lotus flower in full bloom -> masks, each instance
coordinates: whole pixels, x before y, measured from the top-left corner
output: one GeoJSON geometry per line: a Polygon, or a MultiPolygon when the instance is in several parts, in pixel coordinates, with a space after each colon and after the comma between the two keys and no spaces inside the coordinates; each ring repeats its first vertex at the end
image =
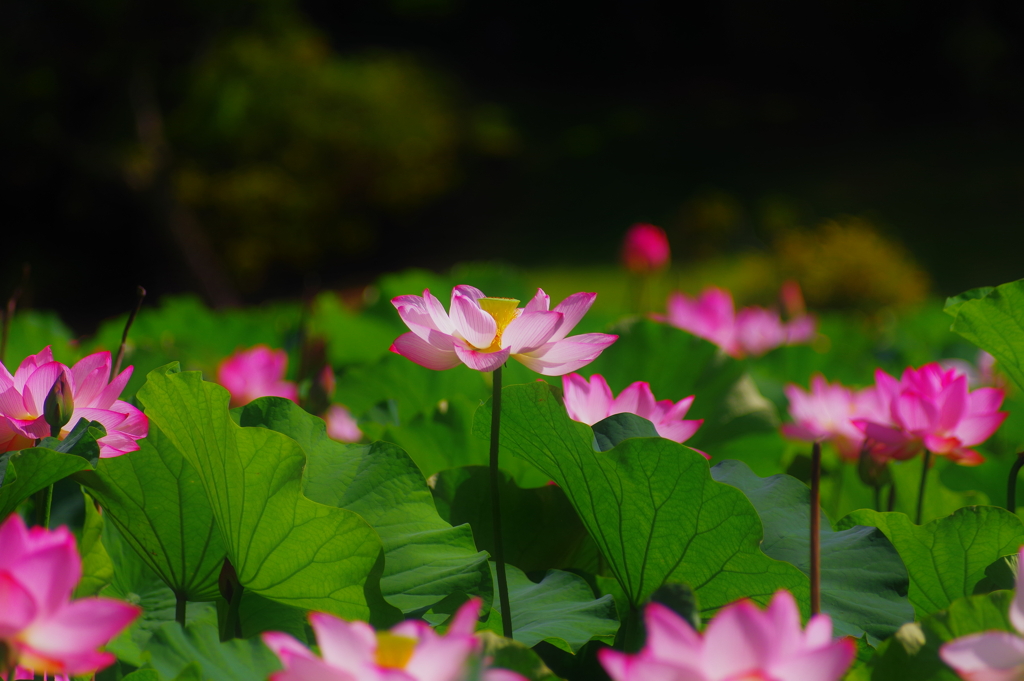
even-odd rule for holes
{"type": "Polygon", "coordinates": [[[969,392],[967,376],[953,368],[946,369],[937,363],[929,363],[917,369],[907,367],[899,381],[880,369],[876,371],[875,397],[879,409],[888,419],[861,418],[854,421],[867,437],[882,446],[896,458],[909,458],[924,448],[962,465],[977,465],[984,461],[983,455],[970,448],[988,439],[1009,415],[998,410],[1004,398],[1002,389],[986,387],[969,392]]]}
{"type": "Polygon", "coordinates": [[[692,395],[674,404],[671,400],[656,401],[648,382],[633,382],[615,398],[604,377],[596,373],[589,381],[578,374],[573,373],[562,377],[564,401],[570,418],[576,421],[592,425],[614,414],[623,413],[632,413],[651,421],[660,436],[681,443],[693,435],[702,424],[703,420],[683,420],[694,399],[692,395]]]}
{"type": "MultiPolygon", "coordinates": [[[[1014,597],[1009,609],[1009,619],[1017,634],[1003,631],[990,631],[968,635],[943,644],[939,650],[940,657],[948,665],[965,681],[1017,681],[1024,671],[1024,571],[1018,571],[1014,597]]],[[[1019,565],[1024,565],[1024,548],[1018,552],[1019,565]]]]}
{"type": "MultiPolygon", "coordinates": [[[[481,601],[476,597],[466,602],[455,615],[446,634],[441,636],[422,620],[406,620],[388,631],[376,632],[368,623],[359,621],[349,622],[325,613],[311,613],[309,617],[322,657],[318,657],[290,635],[276,632],[262,634],[263,641],[281,660],[284,670],[271,675],[271,681],[462,681],[474,662],[479,663],[480,641],[473,633],[481,601]]],[[[525,681],[519,674],[503,669],[487,669],[482,676],[484,681],[525,681]]]]}
{"type": "Polygon", "coordinates": [[[20,516],[14,513],[0,527],[0,651],[6,652],[7,659],[0,661],[0,668],[19,667],[17,678],[32,678],[31,673],[66,675],[90,674],[113,663],[116,656],[96,649],[106,644],[141,613],[140,608],[112,599],[95,597],[70,601],[72,591],[81,577],[81,564],[74,538],[66,527],[49,530],[38,527],[27,529],[20,516]]]}
{"type": "Polygon", "coordinates": [[[665,231],[659,227],[649,224],[635,224],[628,231],[623,242],[622,255],[622,262],[628,270],[635,274],[646,275],[661,269],[669,263],[670,257],[670,247],[665,231]]]}
{"type": "Polygon", "coordinates": [[[146,437],[148,430],[148,419],[139,409],[124,401],[117,399],[131,376],[133,367],[129,366],[108,383],[111,371],[111,357],[109,352],[100,352],[89,355],[70,367],[55,361],[50,346],[24,359],[13,376],[0,364],[0,422],[0,446],[8,437],[5,451],[29,446],[32,440],[50,436],[50,427],[44,415],[44,403],[54,385],[63,374],[72,394],[73,410],[59,437],[65,437],[81,419],[101,422],[108,434],[98,440],[101,457],[107,458],[138,450],[137,440],[146,437]]]}
{"type": "Polygon", "coordinates": [[[244,405],[260,397],[275,396],[298,402],[298,391],[295,383],[284,379],[288,360],[287,353],[283,350],[273,350],[265,345],[258,345],[250,349],[238,351],[221,362],[217,375],[217,382],[229,390],[231,397],[230,404],[232,408],[244,405]]]}
{"type": "Polygon", "coordinates": [[[390,350],[428,369],[443,370],[463,364],[480,371],[492,371],[502,366],[510,357],[541,374],[557,376],[577,370],[593,360],[618,337],[614,335],[593,333],[567,337],[593,303],[596,293],[573,293],[550,311],[550,297],[542,289],[521,309],[516,299],[487,297],[481,290],[461,284],[453,289],[449,312],[427,289],[422,296],[410,295],[398,296],[391,301],[410,330],[395,340],[390,350]]]}
{"type": "Polygon", "coordinates": [[[816,332],[816,323],[813,317],[802,315],[784,323],[778,313],[764,308],[753,306],[736,312],[731,294],[725,290],[710,286],[694,299],[680,292],[669,295],[667,315],[651,315],[655,320],[664,322],[712,342],[734,357],[759,356],[779,346],[811,342],[816,332]]]}
{"type": "MultiPolygon", "coordinates": [[[[881,423],[889,423],[887,407],[881,404],[875,386],[857,391],[837,383],[829,383],[820,373],[812,377],[810,391],[806,392],[796,384],[788,384],[783,390],[789,401],[789,412],[794,422],[782,425],[782,433],[788,437],[809,442],[828,441],[833,443],[841,457],[850,461],[857,461],[866,440],[864,432],[854,422],[866,418],[881,423]]],[[[883,446],[872,446],[872,453],[881,459],[891,458],[891,450],[888,456],[882,456],[883,446]]]]}
{"type": "Polygon", "coordinates": [[[658,603],[649,604],[644,612],[647,635],[646,644],[639,653],[630,655],[606,647],[598,652],[599,660],[613,681],[650,681],[654,679],[696,681],[838,681],[853,661],[856,647],[849,637],[833,641],[831,619],[825,614],[814,615],[802,631],[799,611],[791,594],[779,590],[764,612],[750,601],[743,600],[724,607],[709,624],[702,636],[672,610],[658,603]]]}

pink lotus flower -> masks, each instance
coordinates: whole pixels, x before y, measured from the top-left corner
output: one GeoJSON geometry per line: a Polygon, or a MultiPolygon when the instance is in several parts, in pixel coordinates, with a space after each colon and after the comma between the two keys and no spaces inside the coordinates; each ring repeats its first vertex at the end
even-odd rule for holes
{"type": "Polygon", "coordinates": [[[348,443],[358,442],[362,438],[363,434],[354,418],[347,408],[339,404],[332,404],[328,409],[324,417],[328,436],[337,441],[348,443]]]}
{"type": "MultiPolygon", "coordinates": [[[[808,442],[831,441],[843,459],[857,462],[866,439],[862,430],[854,422],[866,418],[888,423],[887,408],[881,404],[875,386],[857,392],[838,383],[831,384],[819,373],[811,379],[811,390],[806,392],[795,384],[788,384],[783,390],[789,401],[789,412],[795,423],[782,425],[782,432],[787,437],[808,442]]],[[[869,443],[872,452],[879,459],[891,458],[892,451],[883,457],[883,447],[869,443]]]]}
{"type": "MultiPolygon", "coordinates": [[[[360,621],[348,622],[325,613],[310,613],[309,618],[323,657],[316,656],[289,634],[269,632],[262,635],[263,641],[280,659],[285,669],[270,676],[271,681],[461,681],[480,652],[480,642],[473,632],[481,601],[475,597],[460,607],[444,637],[438,634],[422,620],[407,620],[385,632],[375,632],[369,624],[360,621]]],[[[484,681],[524,681],[520,675],[504,669],[488,669],[483,676],[484,681]]]]}
{"type": "Polygon", "coordinates": [[[297,386],[293,382],[284,380],[288,359],[285,350],[273,350],[265,345],[258,345],[250,349],[239,351],[222,361],[218,369],[217,382],[229,390],[231,396],[230,407],[242,406],[260,397],[275,396],[298,402],[297,386]]]}
{"type": "Polygon", "coordinates": [[[6,650],[7,660],[0,660],[0,666],[17,665],[38,674],[78,675],[92,673],[113,663],[115,655],[96,651],[131,623],[142,612],[139,608],[113,599],[96,597],[70,601],[72,591],[81,577],[81,560],[77,552],[74,538],[65,526],[50,531],[39,527],[27,529],[20,516],[14,513],[0,527],[0,620],[0,651],[6,650]]]}
{"type": "Polygon", "coordinates": [[[968,391],[967,377],[955,368],[944,369],[937,363],[930,363],[918,369],[907,368],[899,381],[880,369],[876,371],[876,392],[877,406],[883,417],[854,419],[854,423],[873,441],[879,443],[895,458],[909,458],[925,447],[934,454],[945,456],[962,465],[978,465],[984,461],[982,455],[971,448],[990,437],[1009,414],[998,411],[1005,394],[998,388],[984,388],[968,391]]]}
{"type": "MultiPolygon", "coordinates": [[[[990,631],[965,636],[943,644],[939,651],[940,658],[966,681],[1016,681],[1024,672],[1024,637],[1006,631],[990,631]]],[[[1024,571],[1018,571],[1014,598],[1009,609],[1010,622],[1019,634],[1024,634],[1024,571]]],[[[1020,549],[1018,556],[1019,563],[1024,566],[1024,549],[1020,549]]]]}
{"type": "Polygon", "coordinates": [[[7,426],[0,426],[0,445],[11,430],[16,433],[7,443],[7,450],[24,447],[27,441],[50,436],[50,428],[44,417],[44,402],[51,388],[63,372],[70,386],[75,408],[70,419],[60,432],[60,438],[65,437],[81,419],[101,422],[108,434],[99,440],[101,458],[107,458],[138,450],[137,440],[147,436],[148,420],[142,412],[127,402],[117,399],[132,374],[133,367],[129,366],[108,384],[111,370],[110,352],[98,352],[84,358],[70,368],[54,360],[49,346],[39,353],[26,357],[13,376],[0,364],[0,421],[5,421],[7,426]]]}
{"type": "Polygon", "coordinates": [[[605,379],[596,373],[589,381],[578,374],[573,373],[562,377],[564,401],[570,418],[576,421],[592,425],[614,414],[623,413],[632,413],[651,421],[660,436],[681,443],[691,437],[702,425],[703,420],[683,420],[694,399],[692,395],[674,404],[671,400],[656,401],[648,382],[635,382],[624,389],[618,397],[614,397],[605,379]]]}
{"type": "Polygon", "coordinates": [[[557,376],[579,369],[592,361],[618,337],[614,335],[595,333],[566,337],[590,307],[597,295],[593,293],[575,293],[550,310],[550,298],[542,289],[521,310],[516,299],[486,297],[481,290],[461,284],[453,289],[449,313],[427,289],[422,296],[408,295],[396,297],[391,301],[410,330],[397,339],[389,349],[424,367],[436,370],[452,368],[462,363],[478,371],[492,371],[500,367],[511,357],[538,373],[557,376]]]}
{"type": "Polygon", "coordinates": [[[800,613],[793,598],[787,591],[778,591],[765,612],[749,601],[743,600],[723,608],[709,624],[702,636],[672,610],[658,603],[648,604],[645,614],[647,640],[644,648],[634,656],[607,648],[598,651],[599,660],[613,681],[651,681],[655,679],[678,681],[837,681],[851,664],[856,648],[851,638],[832,640],[832,625],[828,615],[821,614],[811,617],[805,630],[801,630],[800,613]]]}
{"type": "Polygon", "coordinates": [[[668,299],[668,315],[651,315],[653,319],[664,322],[712,342],[734,357],[758,356],[779,346],[806,343],[813,339],[816,332],[816,323],[813,317],[805,315],[796,317],[787,323],[783,322],[777,312],[754,306],[742,309],[736,314],[731,294],[727,291],[709,286],[698,298],[691,298],[680,292],[673,293],[668,299]]]}
{"type": "Polygon", "coordinates": [[[670,261],[670,247],[665,231],[659,227],[649,224],[635,224],[628,231],[623,242],[622,257],[623,263],[628,270],[636,274],[646,275],[665,267],[670,261]]]}

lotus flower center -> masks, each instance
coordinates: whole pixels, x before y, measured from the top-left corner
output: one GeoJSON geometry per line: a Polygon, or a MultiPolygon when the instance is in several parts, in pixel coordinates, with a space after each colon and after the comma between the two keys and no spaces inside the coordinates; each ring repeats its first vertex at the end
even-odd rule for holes
{"type": "Polygon", "coordinates": [[[519,316],[523,310],[518,308],[519,300],[510,298],[485,297],[478,300],[481,309],[493,317],[496,323],[496,334],[490,346],[480,351],[488,353],[499,351],[502,347],[501,342],[503,332],[510,322],[519,316]]]}
{"type": "Polygon", "coordinates": [[[377,665],[385,668],[404,669],[411,658],[415,649],[417,641],[412,638],[394,635],[388,632],[378,632],[377,636],[376,661],[377,665]]]}

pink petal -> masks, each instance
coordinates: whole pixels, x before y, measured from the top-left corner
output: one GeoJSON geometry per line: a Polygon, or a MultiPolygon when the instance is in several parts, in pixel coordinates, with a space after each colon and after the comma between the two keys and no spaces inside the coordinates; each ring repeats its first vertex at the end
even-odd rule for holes
{"type": "Polygon", "coordinates": [[[77,424],[80,419],[85,419],[88,421],[96,421],[102,424],[108,433],[118,430],[120,425],[126,421],[128,417],[127,413],[119,412],[105,409],[83,408],[82,409],[76,408],[73,413],[71,418],[62,431],[69,433],[77,424]]]}
{"type": "Polygon", "coordinates": [[[548,311],[550,308],[550,297],[542,289],[538,288],[537,292],[533,298],[525,305],[524,312],[531,312],[548,311]]]}
{"type": "Polygon", "coordinates": [[[53,362],[52,349],[48,346],[35,355],[30,355],[23,360],[16,371],[13,377],[14,386],[19,392],[23,391],[24,386],[26,382],[31,375],[37,368],[45,364],[53,362]]]}
{"type": "Polygon", "coordinates": [[[966,413],[968,404],[967,377],[961,376],[944,388],[938,397],[938,415],[936,423],[936,430],[941,431],[952,430],[966,413]]]}
{"type": "Polygon", "coordinates": [[[336,404],[332,404],[325,415],[326,429],[328,436],[337,441],[350,443],[359,441],[362,437],[362,432],[359,428],[356,420],[344,406],[336,404]]]}
{"type": "Polygon", "coordinates": [[[478,288],[468,285],[456,285],[453,290],[453,299],[456,294],[467,297],[475,301],[488,296],[478,288]]]}
{"type": "Polygon", "coordinates": [[[482,599],[474,597],[466,601],[458,610],[455,614],[449,626],[447,635],[472,635],[475,630],[482,603],[482,599]]]}
{"type": "Polygon", "coordinates": [[[897,397],[892,406],[893,416],[897,424],[909,432],[918,434],[930,431],[934,428],[938,418],[938,409],[934,402],[917,392],[904,391],[897,397]]]}
{"type": "Polygon", "coordinates": [[[65,605],[48,618],[39,620],[26,630],[22,638],[32,649],[49,657],[59,658],[86,653],[106,644],[141,614],[141,608],[112,599],[95,597],[76,600],[65,605]]]}
{"type": "Polygon", "coordinates": [[[460,359],[454,350],[443,350],[424,340],[412,332],[408,332],[396,339],[390,348],[391,352],[401,355],[414,362],[429,369],[438,370],[450,369],[460,364],[460,359]]]}
{"type": "MultiPolygon", "coordinates": [[[[429,290],[424,290],[423,298],[426,309],[433,322],[433,326],[442,333],[451,335],[455,330],[455,327],[439,300],[431,294],[429,290]]],[[[455,294],[453,291],[453,299],[455,294]]]]}
{"type": "Polygon", "coordinates": [[[657,403],[660,405],[665,405],[665,410],[661,419],[668,420],[680,419],[685,416],[695,399],[695,396],[691,395],[672,405],[670,400],[664,400],[657,403]]]}
{"type": "Polygon", "coordinates": [[[970,681],[1010,681],[1019,678],[1024,670],[1024,639],[1008,632],[984,632],[963,637],[940,646],[939,654],[943,661],[955,670],[961,677],[970,681]]]}
{"type": "Polygon", "coordinates": [[[713,678],[724,678],[741,673],[764,668],[773,657],[773,652],[781,639],[800,635],[799,631],[775,632],[764,615],[751,601],[740,601],[722,609],[705,629],[704,644],[703,671],[713,678]]]}
{"type": "Polygon", "coordinates": [[[21,632],[37,615],[37,608],[32,594],[16,579],[8,572],[0,570],[0,640],[10,639],[21,632]]]}
{"type": "Polygon", "coordinates": [[[596,293],[581,292],[570,295],[562,301],[555,307],[554,311],[563,313],[564,318],[562,324],[551,337],[551,341],[557,341],[565,338],[579,322],[592,305],[597,296],[596,293]]]}
{"type": "Polygon", "coordinates": [[[778,635],[776,653],[779,658],[789,656],[799,651],[804,640],[801,630],[801,617],[794,598],[788,591],[780,590],[775,593],[769,605],[765,611],[766,620],[778,635]]]}
{"type": "Polygon", "coordinates": [[[563,323],[563,316],[560,312],[532,311],[524,311],[520,316],[512,320],[505,329],[502,336],[502,345],[509,348],[511,355],[533,351],[549,341],[563,323]]]}
{"type": "Polygon", "coordinates": [[[830,617],[826,614],[815,615],[810,618],[804,631],[804,645],[808,648],[815,648],[827,645],[832,642],[832,637],[833,629],[830,617]]]}
{"type": "Polygon", "coordinates": [[[644,617],[647,634],[645,649],[649,654],[661,661],[688,666],[696,664],[701,658],[703,642],[699,634],[677,614],[669,608],[659,603],[651,603],[645,608],[644,617]]]}
{"type": "Polygon", "coordinates": [[[302,657],[311,658],[315,657],[311,651],[304,645],[290,635],[282,632],[266,632],[261,635],[261,639],[267,647],[279,657],[286,666],[288,666],[289,660],[285,658],[296,657],[302,657]]]}
{"type": "Polygon", "coordinates": [[[55,681],[61,678],[66,679],[70,676],[91,674],[112,664],[116,661],[116,657],[111,653],[89,650],[71,654],[61,655],[59,659],[55,660],[44,653],[36,651],[30,646],[24,645],[20,651],[20,664],[37,671],[49,668],[53,669],[56,662],[57,670],[53,677],[55,681]]]}
{"type": "Polygon", "coordinates": [[[996,412],[984,414],[968,416],[960,420],[953,431],[953,435],[960,441],[963,446],[973,446],[981,443],[994,433],[1008,416],[1008,412],[996,412]]]}
{"type": "Polygon", "coordinates": [[[533,352],[517,354],[514,358],[532,370],[545,375],[559,376],[577,370],[593,361],[607,347],[617,340],[618,336],[598,333],[579,335],[557,341],[550,342],[533,352]]]}
{"type": "Polygon", "coordinates": [[[626,387],[613,402],[610,409],[610,414],[621,413],[632,413],[652,421],[656,420],[656,402],[648,382],[637,381],[626,387]]]}
{"type": "Polygon", "coordinates": [[[71,373],[74,380],[76,401],[82,399],[83,405],[90,405],[103,390],[106,386],[109,378],[112,363],[110,351],[101,351],[85,357],[71,367],[71,373]]]}
{"type": "Polygon", "coordinates": [[[455,342],[454,347],[455,353],[462,362],[471,368],[480,371],[490,372],[502,366],[508,359],[510,355],[509,349],[505,348],[495,352],[486,353],[473,348],[462,342],[455,342]]]}
{"type": "Polygon", "coordinates": [[[1005,396],[1004,390],[994,388],[980,388],[970,393],[968,410],[970,415],[975,415],[993,412],[999,409],[1005,396]]]}
{"type": "Polygon", "coordinates": [[[316,612],[309,615],[310,624],[314,630],[324,661],[336,668],[347,671],[357,672],[363,664],[374,661],[377,642],[373,628],[365,622],[358,621],[348,622],[329,614],[316,612]]]}
{"type": "Polygon", "coordinates": [[[777,312],[773,312],[759,307],[750,307],[742,310],[736,315],[735,328],[735,338],[744,354],[759,356],[786,343],[787,339],[787,333],[777,312]]]}
{"type": "Polygon", "coordinates": [[[23,399],[26,408],[32,416],[39,416],[43,414],[43,408],[45,399],[57,379],[68,368],[61,364],[54,361],[41,366],[28,378],[22,391],[23,399]]]}
{"type": "MultiPolygon", "coordinates": [[[[23,553],[16,564],[8,564],[7,571],[32,595],[40,617],[45,617],[60,610],[62,606],[66,604],[81,576],[81,561],[76,550],[74,538],[65,527],[60,527],[48,533],[52,535],[44,545],[32,547],[29,551],[23,553]],[[53,539],[60,539],[60,543],[53,543],[53,539]]],[[[32,541],[33,532],[31,530],[28,538],[32,541]]]]}
{"type": "Polygon", "coordinates": [[[698,420],[663,421],[659,423],[655,423],[655,427],[659,435],[664,438],[679,443],[683,443],[695,434],[704,422],[703,418],[698,420]]]}
{"type": "Polygon", "coordinates": [[[613,398],[612,392],[604,378],[598,374],[592,376],[589,383],[580,375],[573,373],[563,376],[563,395],[568,414],[573,420],[590,425],[594,424],[610,415],[610,409],[613,398]]]}
{"type": "Polygon", "coordinates": [[[429,341],[429,333],[434,332],[446,333],[439,330],[423,299],[418,296],[401,296],[392,300],[400,317],[405,324],[424,339],[429,341]],[[399,300],[401,299],[412,299],[410,300],[399,300]]]}
{"type": "Polygon", "coordinates": [[[451,308],[451,319],[456,330],[472,346],[479,349],[487,349],[494,341],[497,330],[496,319],[480,308],[478,303],[466,296],[455,294],[452,299],[451,308]]]}
{"type": "MultiPolygon", "coordinates": [[[[347,671],[336,668],[315,657],[289,656],[285,670],[273,673],[269,677],[271,681],[391,681],[394,677],[390,679],[375,668],[367,665],[365,669],[347,671]]],[[[399,677],[394,681],[408,681],[399,677]]]]}
{"type": "Polygon", "coordinates": [[[109,409],[117,401],[131,377],[133,373],[133,366],[130,365],[111,381],[102,391],[98,398],[92,404],[86,403],[81,406],[93,406],[98,408],[109,409]]]}
{"type": "Polygon", "coordinates": [[[786,326],[787,344],[793,345],[809,343],[815,339],[817,327],[817,321],[813,316],[805,315],[792,319],[786,326]]]}
{"type": "Polygon", "coordinates": [[[795,655],[789,656],[770,666],[768,674],[771,678],[784,679],[788,681],[838,681],[850,666],[856,652],[856,647],[852,639],[844,638],[829,645],[795,655]]]}
{"type": "Polygon", "coordinates": [[[453,681],[459,678],[469,656],[476,648],[477,642],[474,636],[446,636],[421,641],[414,651],[405,668],[407,674],[417,681],[453,681]]]}
{"type": "Polygon", "coordinates": [[[33,420],[40,414],[33,414],[26,409],[22,394],[12,387],[0,392],[0,414],[15,419],[21,420],[28,419],[33,420]]]}

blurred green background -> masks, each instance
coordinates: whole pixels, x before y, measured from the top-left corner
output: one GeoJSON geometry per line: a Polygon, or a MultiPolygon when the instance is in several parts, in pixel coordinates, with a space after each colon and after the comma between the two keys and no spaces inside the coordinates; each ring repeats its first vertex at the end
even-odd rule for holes
{"type": "Polygon", "coordinates": [[[378,275],[416,265],[440,271],[462,261],[507,261],[553,289],[622,291],[628,286],[615,269],[621,234],[635,221],[665,226],[673,245],[673,270],[658,286],[694,290],[708,281],[732,287],[741,302],[771,302],[781,279],[800,280],[812,309],[857,309],[875,317],[937,295],[1024,277],[1024,5],[1012,2],[753,2],[472,3],[465,0],[389,0],[343,3],[320,0],[218,0],[141,3],[124,0],[8,0],[0,27],[0,132],[4,246],[0,251],[0,297],[5,299],[32,266],[22,305],[56,310],[80,334],[132,306],[136,283],[156,295],[193,292],[219,307],[339,289],[355,304],[378,275]]]}

